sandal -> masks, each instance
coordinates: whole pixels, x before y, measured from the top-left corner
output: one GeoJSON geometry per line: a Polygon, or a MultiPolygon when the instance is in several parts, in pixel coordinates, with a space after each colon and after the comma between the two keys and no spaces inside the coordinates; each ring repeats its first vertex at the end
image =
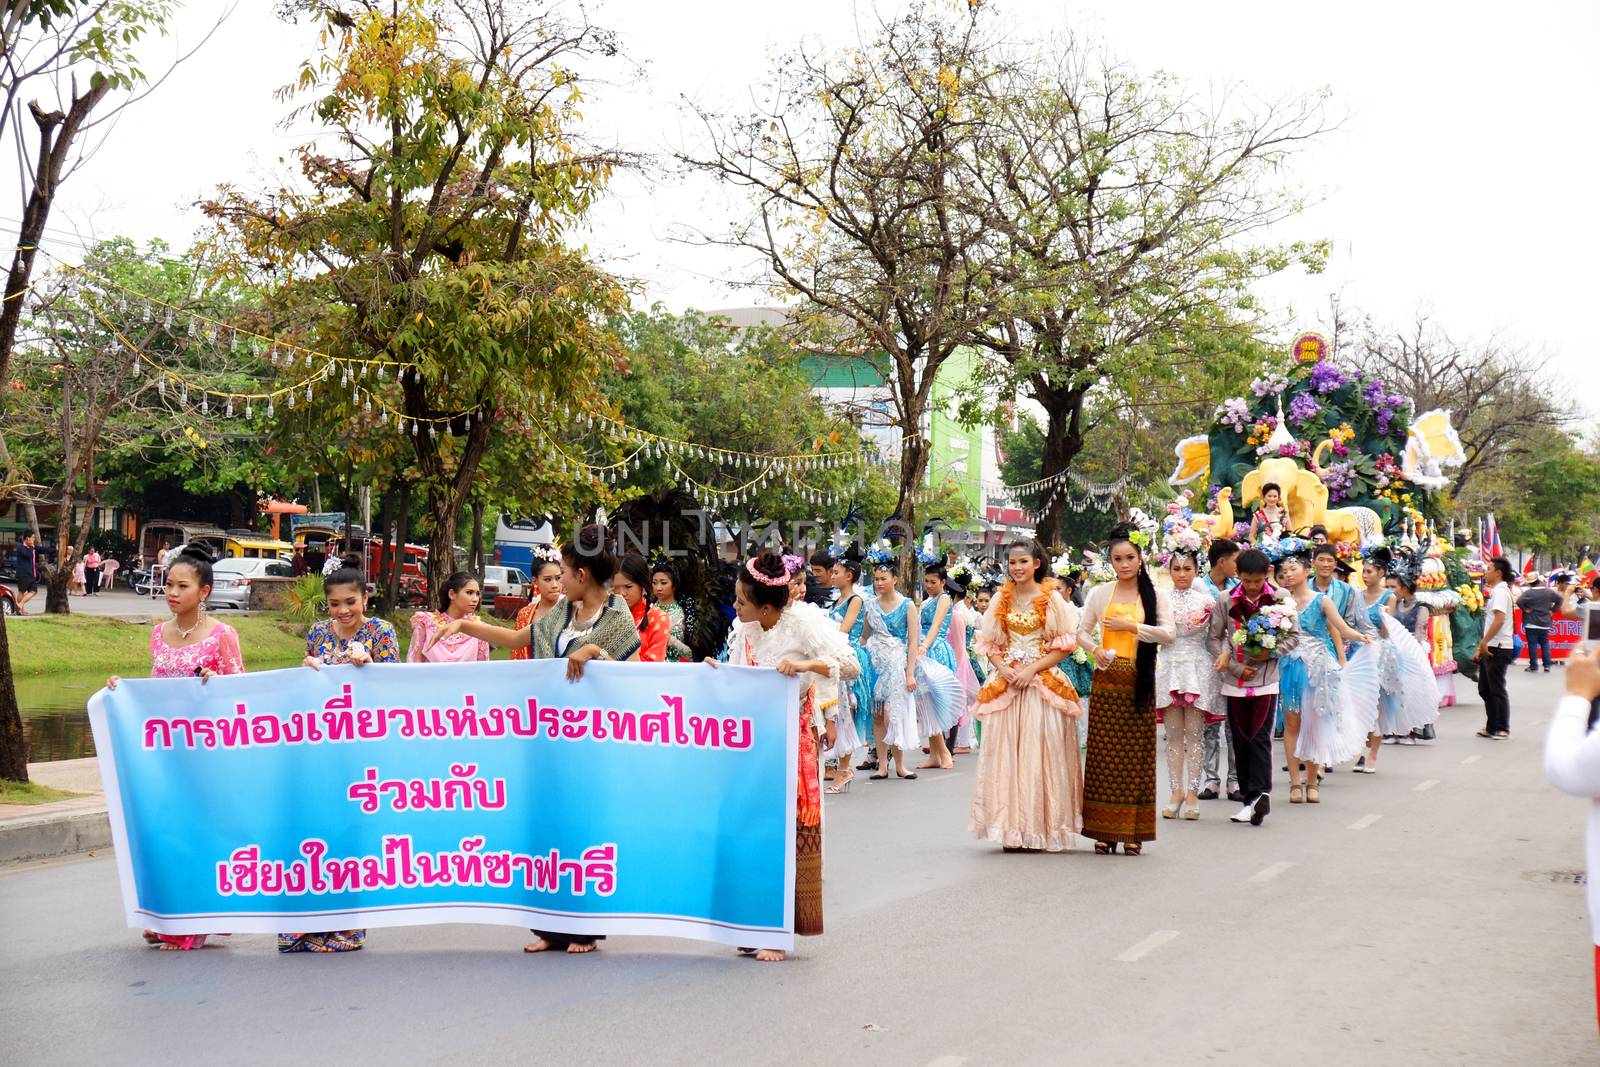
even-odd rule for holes
{"type": "Polygon", "coordinates": [[[1319,789],[1314,785],[1306,786],[1305,795],[1305,802],[1312,804],[1316,804],[1320,803],[1320,794],[1319,789]]]}
{"type": "Polygon", "coordinates": [[[848,776],[841,778],[836,777],[832,785],[828,786],[824,791],[828,794],[834,795],[847,793],[855,776],[853,772],[848,772],[848,776]]]}
{"type": "Polygon", "coordinates": [[[1299,784],[1291,785],[1289,801],[1292,804],[1299,804],[1305,802],[1305,787],[1299,784]]]}
{"type": "Polygon", "coordinates": [[[1129,842],[1123,844],[1124,855],[1137,856],[1142,855],[1142,843],[1138,842],[1129,842]]]}
{"type": "Polygon", "coordinates": [[[1200,819],[1200,810],[1197,804],[1186,808],[1183,814],[1183,818],[1187,821],[1192,821],[1200,819]]]}
{"type": "Polygon", "coordinates": [[[1094,847],[1096,855],[1104,855],[1113,854],[1116,850],[1116,842],[1099,841],[1097,840],[1094,847]]]}
{"type": "Polygon", "coordinates": [[[1177,819],[1182,802],[1170,804],[1162,809],[1161,816],[1164,819],[1177,819]]]}

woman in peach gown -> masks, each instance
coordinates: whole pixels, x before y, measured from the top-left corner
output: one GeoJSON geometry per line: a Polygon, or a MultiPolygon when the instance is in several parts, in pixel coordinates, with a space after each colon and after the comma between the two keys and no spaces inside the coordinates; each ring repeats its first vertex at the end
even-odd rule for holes
{"type": "Polygon", "coordinates": [[[1032,850],[1063,851],[1072,849],[1082,825],[1082,791],[1077,720],[1083,715],[1076,691],[1056,665],[1076,647],[1077,609],[1059,594],[1055,580],[1048,578],[1045,551],[1035,542],[1019,542],[1009,547],[1007,565],[1010,580],[994,598],[974,641],[974,651],[994,666],[988,682],[980,692],[973,713],[984,724],[970,823],[975,836],[999,843],[1008,851],[1032,850]]]}

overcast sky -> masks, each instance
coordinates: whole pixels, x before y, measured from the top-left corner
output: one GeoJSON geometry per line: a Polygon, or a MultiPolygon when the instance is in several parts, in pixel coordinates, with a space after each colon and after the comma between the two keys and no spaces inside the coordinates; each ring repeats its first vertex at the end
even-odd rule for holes
{"type": "MultiPolygon", "coordinates": [[[[1587,0],[1514,5],[1371,3],[1320,4],[1012,1],[1001,5],[1019,33],[1073,29],[1094,34],[1136,68],[1170,70],[1201,90],[1234,81],[1265,97],[1332,89],[1332,107],[1348,116],[1342,130],[1299,158],[1296,177],[1323,198],[1281,235],[1331,238],[1336,249],[1326,274],[1275,281],[1262,293],[1304,327],[1319,325],[1331,292],[1382,320],[1402,325],[1422,309],[1463,340],[1496,335],[1525,348],[1562,386],[1586,393],[1595,367],[1595,249],[1600,247],[1600,210],[1594,190],[1600,155],[1592,123],[1600,91],[1600,5],[1587,0]]],[[[53,217],[54,251],[70,257],[82,236],[161,236],[181,250],[202,223],[191,204],[224,180],[247,186],[263,180],[304,134],[277,128],[288,107],[272,97],[313,46],[314,30],[274,20],[271,0],[243,0],[211,41],[150,98],[128,111],[102,149],[64,189],[53,217]]],[[[698,145],[698,131],[680,106],[684,97],[723,107],[744,102],[771,66],[771,55],[801,38],[850,43],[872,8],[846,0],[817,0],[783,5],[726,0],[607,0],[596,19],[618,29],[644,80],[599,87],[587,109],[594,126],[626,147],[661,153],[698,145]]],[[[621,178],[586,236],[593,251],[672,309],[765,303],[761,294],[732,287],[749,278],[744,263],[677,241],[691,224],[713,225],[730,208],[721,193],[697,181],[644,182],[621,178]]],[[[220,0],[190,0],[171,39],[151,51],[152,69],[176,47],[191,47],[223,6],[220,0]]]]}

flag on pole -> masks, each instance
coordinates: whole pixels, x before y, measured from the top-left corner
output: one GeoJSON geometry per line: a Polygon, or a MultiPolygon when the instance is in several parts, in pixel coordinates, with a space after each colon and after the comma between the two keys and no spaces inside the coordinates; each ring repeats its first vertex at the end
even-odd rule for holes
{"type": "Polygon", "coordinates": [[[1535,573],[1535,556],[1529,556],[1526,561],[1523,567],[1522,572],[1523,577],[1526,578],[1533,576],[1535,573]]]}
{"type": "Polygon", "coordinates": [[[1486,517],[1485,522],[1484,536],[1482,542],[1484,560],[1504,556],[1504,551],[1494,514],[1490,512],[1486,517]]]}
{"type": "Polygon", "coordinates": [[[1596,571],[1596,567],[1588,558],[1584,558],[1581,562],[1577,569],[1577,574],[1581,581],[1587,582],[1590,576],[1596,571]]]}

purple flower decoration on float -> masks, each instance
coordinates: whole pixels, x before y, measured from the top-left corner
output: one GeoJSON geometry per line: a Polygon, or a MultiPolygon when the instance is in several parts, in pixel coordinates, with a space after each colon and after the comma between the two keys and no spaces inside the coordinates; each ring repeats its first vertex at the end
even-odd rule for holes
{"type": "MultiPolygon", "coordinates": [[[[1289,405],[1289,417],[1294,423],[1302,425],[1316,417],[1323,410],[1317,400],[1308,393],[1300,393],[1293,397],[1289,405]]],[[[1318,364],[1319,369],[1326,364],[1318,364]]]]}
{"type": "Polygon", "coordinates": [[[1270,374],[1253,380],[1251,384],[1251,390],[1258,399],[1281,394],[1287,387],[1287,379],[1281,374],[1270,374]]]}
{"type": "Polygon", "coordinates": [[[1251,423],[1248,403],[1243,397],[1235,397],[1227,400],[1217,409],[1216,416],[1220,424],[1229,427],[1237,433],[1245,433],[1245,427],[1251,423]]]}
{"type": "Polygon", "coordinates": [[[1348,378],[1340,369],[1328,361],[1318,362],[1310,374],[1310,384],[1316,393],[1324,395],[1333,392],[1347,383],[1348,378]]]}

